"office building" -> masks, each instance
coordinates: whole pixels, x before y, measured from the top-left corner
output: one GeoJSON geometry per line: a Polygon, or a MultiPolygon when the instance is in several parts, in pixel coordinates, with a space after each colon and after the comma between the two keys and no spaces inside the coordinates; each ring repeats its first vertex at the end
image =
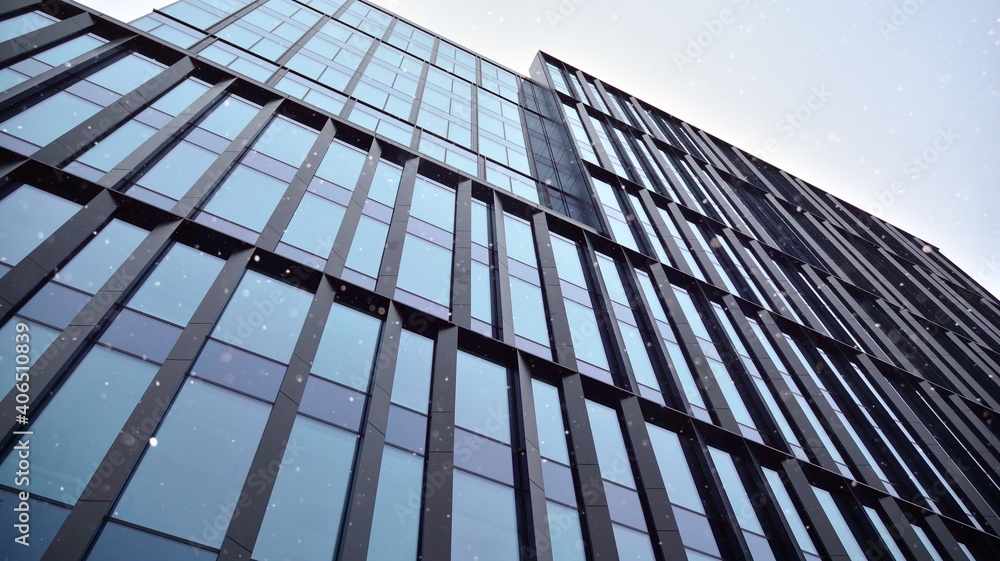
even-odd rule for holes
{"type": "Polygon", "coordinates": [[[0,529],[0,558],[54,561],[155,560],[448,561],[819,560],[987,560],[1000,558],[1000,386],[1000,302],[927,243],[555,57],[540,53],[523,76],[362,0],[182,0],[126,25],[70,1],[9,0],[0,5],[0,529]]]}

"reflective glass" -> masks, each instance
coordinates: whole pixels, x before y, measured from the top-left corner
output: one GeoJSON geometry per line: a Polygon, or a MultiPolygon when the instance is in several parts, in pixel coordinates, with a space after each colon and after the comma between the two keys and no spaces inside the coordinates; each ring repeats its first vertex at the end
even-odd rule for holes
{"type": "MultiPolygon", "coordinates": [[[[136,405],[157,371],[153,365],[101,347],[94,347],[75,369],[51,400],[28,428],[44,438],[29,437],[31,460],[30,492],[73,505],[79,499],[136,405]]],[[[13,451],[0,466],[0,472],[5,482],[16,482],[17,452],[13,451]]]]}
{"type": "Polygon", "coordinates": [[[613,528],[619,559],[631,561],[652,561],[655,559],[650,538],[647,534],[643,533],[621,526],[617,524],[613,524],[613,528]]]}
{"type": "Polygon", "coordinates": [[[182,332],[179,328],[124,308],[102,334],[99,341],[104,344],[155,363],[163,363],[182,332]]]}
{"type": "Polygon", "coordinates": [[[39,146],[45,146],[99,111],[101,106],[61,90],[54,95],[0,123],[0,131],[39,146]]]}
{"type": "Polygon", "coordinates": [[[325,259],[329,256],[332,249],[345,212],[345,207],[311,193],[306,192],[282,237],[282,241],[321,257],[325,259]]]}
{"type": "Polygon", "coordinates": [[[259,109],[246,102],[233,96],[229,96],[199,123],[199,127],[232,140],[246,127],[257,113],[259,109]]]}
{"type": "Polygon", "coordinates": [[[485,559],[510,560],[519,558],[519,545],[516,508],[514,492],[511,488],[456,470],[454,474],[454,484],[451,545],[452,561],[476,561],[485,559]]]}
{"type": "Polygon", "coordinates": [[[512,485],[514,485],[511,450],[509,446],[501,444],[487,438],[456,428],[454,452],[455,466],[488,478],[512,485]]]}
{"type": "Polygon", "coordinates": [[[390,207],[394,206],[399,184],[401,177],[401,169],[397,166],[380,161],[377,166],[368,195],[369,199],[379,202],[390,207]]]}
{"type": "Polygon", "coordinates": [[[447,307],[450,302],[452,259],[451,251],[413,235],[408,234],[405,239],[402,257],[399,268],[397,287],[447,307]]]}
{"type": "Polygon", "coordinates": [[[15,493],[0,489],[0,504],[5,505],[0,511],[0,542],[12,551],[19,550],[16,556],[8,557],[20,561],[39,561],[69,514],[69,510],[55,505],[34,499],[22,501],[15,493]],[[17,518],[25,511],[30,517],[27,533],[22,535],[21,528],[15,526],[23,522],[17,518]],[[22,503],[27,503],[27,509],[23,510],[22,503]],[[15,539],[22,539],[26,541],[15,543],[15,539]]]}
{"type": "Polygon", "coordinates": [[[434,341],[406,330],[402,330],[400,338],[391,397],[392,402],[425,414],[428,409],[431,376],[433,360],[434,341]]]}
{"type": "Polygon", "coordinates": [[[713,448],[708,448],[717,473],[725,490],[729,502],[741,528],[760,534],[765,534],[758,518],[751,498],[740,477],[733,459],[729,454],[713,448]]]}
{"type": "Polygon", "coordinates": [[[515,277],[510,277],[510,287],[513,321],[516,334],[547,346],[549,343],[548,330],[545,313],[545,307],[541,290],[539,287],[515,277]]]}
{"type": "Polygon", "coordinates": [[[114,512],[114,517],[213,547],[220,546],[244,485],[270,409],[263,403],[197,380],[188,380],[171,406],[127,486],[114,512]]]}
{"type": "Polygon", "coordinates": [[[359,430],[366,403],[365,396],[357,391],[327,381],[315,376],[309,376],[306,387],[299,406],[299,411],[334,425],[346,428],[353,431],[359,430]]]}
{"type": "Polygon", "coordinates": [[[532,380],[532,388],[538,435],[538,442],[541,454],[545,457],[550,458],[568,465],[569,457],[565,428],[558,389],[553,386],[538,380],[532,380]]]}
{"type": "Polygon", "coordinates": [[[378,346],[381,323],[379,319],[335,302],[325,324],[323,333],[312,368],[313,373],[328,379],[365,392],[368,388],[376,350],[378,346]]]}
{"type": "Polygon", "coordinates": [[[92,148],[78,158],[78,161],[105,172],[109,171],[154,134],[156,129],[140,122],[133,120],[125,123],[112,133],[100,141],[92,148]]]}
{"type": "Polygon", "coordinates": [[[95,545],[87,557],[87,561],[105,561],[111,559],[141,559],[145,561],[207,561],[217,559],[217,554],[122,525],[109,522],[102,531],[95,545]]]}
{"type": "Polygon", "coordinates": [[[228,343],[279,361],[287,363],[300,333],[313,295],[307,292],[253,271],[248,271],[234,292],[213,332],[213,337],[228,343]]]}
{"type": "Polygon", "coordinates": [[[123,95],[133,90],[159,74],[164,68],[163,64],[156,63],[135,54],[130,54],[88,77],[88,81],[123,95]]]}
{"type": "Polygon", "coordinates": [[[571,300],[565,298],[564,303],[576,358],[603,369],[608,370],[609,366],[605,352],[604,345],[594,311],[571,300]]]}
{"type": "Polygon", "coordinates": [[[697,512],[705,514],[704,506],[698,492],[698,488],[691,473],[680,442],[676,434],[651,424],[647,423],[647,429],[660,472],[667,490],[671,502],[697,512]]]}
{"type": "Polygon", "coordinates": [[[204,207],[205,211],[258,232],[262,231],[272,213],[284,194],[287,186],[285,182],[241,164],[223,183],[204,207]]]}
{"type": "Polygon", "coordinates": [[[427,416],[393,405],[390,406],[386,430],[386,442],[419,454],[425,453],[427,437],[427,416]]]}
{"type": "Polygon", "coordinates": [[[847,521],[844,517],[832,495],[828,491],[816,487],[812,487],[822,507],[822,511],[826,514],[836,533],[851,559],[866,559],[864,549],[857,540],[847,521]]]}
{"type": "Polygon", "coordinates": [[[410,211],[410,215],[452,233],[454,226],[455,202],[455,192],[451,190],[418,177],[415,184],[410,211]]]}
{"type": "Polygon", "coordinates": [[[217,154],[188,142],[182,142],[176,145],[147,172],[136,182],[142,186],[177,200],[181,199],[217,158],[217,154]]]}
{"type": "Polygon", "coordinates": [[[77,314],[87,305],[89,298],[85,295],[75,290],[67,288],[51,281],[41,288],[20,310],[20,315],[46,323],[60,329],[64,329],[77,314]]]}
{"type": "Polygon", "coordinates": [[[533,241],[531,226],[527,222],[505,214],[504,220],[507,254],[509,258],[516,259],[521,262],[531,266],[536,266],[536,256],[533,241]]]}
{"type": "Polygon", "coordinates": [[[374,510],[372,530],[367,557],[368,561],[383,561],[388,560],[399,561],[416,560],[417,556],[421,507],[421,492],[423,485],[423,458],[391,447],[384,447],[374,510]]]}
{"type": "Polygon", "coordinates": [[[129,307],[182,326],[186,325],[224,265],[222,260],[181,244],[175,244],[147,278],[139,289],[128,302],[129,307]]]}
{"type": "Polygon", "coordinates": [[[74,215],[80,207],[74,203],[30,186],[24,185],[0,201],[0,240],[4,240],[0,248],[0,262],[13,266],[18,263],[74,215]]]}
{"type": "Polygon", "coordinates": [[[56,273],[55,280],[91,294],[96,293],[133,252],[147,235],[147,231],[116,219],[106,226],[64,267],[56,273]]]}
{"type": "Polygon", "coordinates": [[[796,507],[793,503],[778,473],[766,468],[762,468],[765,477],[780,510],[783,514],[786,521],[791,528],[799,549],[818,555],[818,551],[813,543],[796,507]]]}
{"type": "Polygon", "coordinates": [[[11,17],[0,22],[0,42],[9,40],[29,33],[55,23],[56,19],[39,11],[33,11],[27,13],[11,17]]]}
{"type": "Polygon", "coordinates": [[[348,432],[299,416],[295,421],[282,458],[281,464],[253,552],[253,559],[259,561],[282,561],[288,559],[307,561],[327,561],[334,556],[345,509],[357,438],[348,432]]]}
{"type": "Polygon", "coordinates": [[[593,434],[602,477],[610,481],[618,483],[634,490],[635,485],[629,460],[619,422],[616,412],[612,409],[588,400],[586,404],[591,427],[593,434]]]}
{"type": "Polygon", "coordinates": [[[191,374],[272,402],[277,394],[286,368],[282,365],[209,339],[191,370],[191,374]]]}
{"type": "Polygon", "coordinates": [[[316,176],[352,191],[356,185],[361,172],[366,160],[366,154],[357,149],[334,140],[316,171],[316,176]]]}
{"type": "Polygon", "coordinates": [[[374,278],[378,276],[388,231],[388,225],[384,223],[366,216],[361,216],[356,230],[352,247],[344,266],[374,278]]]}
{"type": "Polygon", "coordinates": [[[310,130],[287,119],[280,117],[272,121],[264,130],[253,146],[253,149],[270,156],[293,167],[298,168],[313,145],[318,135],[315,131],[310,130]]]}
{"type": "Polygon", "coordinates": [[[506,368],[460,351],[457,360],[455,424],[478,433],[509,444],[510,440],[510,419],[508,395],[508,376],[506,368]]]}
{"type": "Polygon", "coordinates": [[[169,91],[154,102],[154,103],[150,106],[171,116],[177,116],[192,103],[210,89],[207,86],[189,78],[181,82],[175,86],[169,91]]]}
{"type": "Polygon", "coordinates": [[[583,538],[580,525],[580,514],[575,510],[550,501],[546,503],[548,528],[553,561],[586,561],[583,538]]]}

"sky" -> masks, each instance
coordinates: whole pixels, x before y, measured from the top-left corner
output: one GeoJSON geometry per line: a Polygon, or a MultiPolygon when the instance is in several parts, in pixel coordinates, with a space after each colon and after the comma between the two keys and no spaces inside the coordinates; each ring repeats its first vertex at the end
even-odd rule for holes
{"type": "MultiPolygon", "coordinates": [[[[379,5],[523,75],[540,49],[874,214],[936,247],[995,295],[1000,295],[1000,190],[1000,3],[992,0],[901,0],[808,3],[786,0],[372,0],[379,5]]],[[[169,2],[160,0],[82,0],[84,4],[127,22],[169,2]]]]}

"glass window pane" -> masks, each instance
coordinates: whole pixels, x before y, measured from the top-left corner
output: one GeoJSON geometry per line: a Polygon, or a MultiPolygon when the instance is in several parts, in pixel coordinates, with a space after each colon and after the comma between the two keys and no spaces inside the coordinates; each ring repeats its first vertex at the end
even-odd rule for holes
{"type": "Polygon", "coordinates": [[[362,169],[366,160],[366,155],[362,152],[339,142],[335,141],[316,170],[316,176],[352,191],[356,185],[362,169]]]}
{"type": "Polygon", "coordinates": [[[110,171],[127,156],[152,136],[156,129],[145,124],[133,120],[125,123],[78,158],[78,161],[86,164],[105,172],[110,171]]]}
{"type": "MultiPolygon", "coordinates": [[[[34,438],[31,444],[31,469],[30,490],[33,494],[50,498],[73,505],[79,498],[157,371],[153,365],[101,347],[94,347],[80,363],[28,429],[46,438],[34,438]]],[[[0,466],[3,481],[16,482],[17,452],[9,455],[0,466]]]]}
{"type": "Polygon", "coordinates": [[[199,124],[200,128],[211,131],[232,141],[246,127],[258,112],[257,108],[238,98],[230,96],[219,105],[206,117],[199,124]]]}
{"type": "Polygon", "coordinates": [[[278,393],[286,368],[282,365],[209,339],[191,370],[191,374],[272,402],[278,393]]]}
{"type": "Polygon", "coordinates": [[[177,200],[183,197],[194,184],[205,172],[217,158],[217,154],[188,142],[181,142],[175,146],[147,172],[136,182],[142,186],[177,200]]]}
{"type": "Polygon", "coordinates": [[[17,555],[8,558],[20,561],[39,561],[68,515],[70,510],[35,499],[22,501],[15,493],[0,489],[0,504],[5,505],[0,511],[0,541],[11,551],[18,549],[17,555]],[[19,517],[25,511],[30,517],[28,524],[23,524],[19,517]]]}
{"type": "Polygon", "coordinates": [[[6,19],[0,22],[0,41],[6,41],[12,39],[53,24],[56,19],[39,11],[33,11],[6,19]]]}
{"type": "Polygon", "coordinates": [[[553,561],[586,561],[586,557],[580,523],[580,515],[576,510],[551,502],[546,503],[549,533],[553,561]]]}
{"type": "Polygon", "coordinates": [[[613,524],[613,530],[619,555],[619,559],[633,561],[652,561],[655,559],[649,535],[615,524],[613,524]]]}
{"type": "Polygon", "coordinates": [[[510,444],[509,404],[508,397],[508,376],[506,368],[460,351],[457,360],[455,424],[478,433],[510,444]]]}
{"type": "Polygon", "coordinates": [[[549,340],[543,297],[540,288],[515,277],[510,277],[510,286],[513,321],[516,333],[521,336],[541,344],[548,346],[549,340]]]}
{"type": "Polygon", "coordinates": [[[287,183],[241,164],[221,185],[204,208],[205,211],[258,232],[262,230],[287,189],[287,183]]]}
{"type": "Polygon", "coordinates": [[[568,465],[569,457],[565,428],[558,389],[552,385],[536,380],[532,380],[532,388],[540,452],[545,457],[550,458],[568,465]]]}
{"type": "Polygon", "coordinates": [[[254,549],[252,558],[258,561],[282,561],[288,559],[307,561],[326,561],[333,558],[344,513],[357,440],[356,436],[347,432],[304,417],[299,416],[295,420],[254,549]]]}
{"type": "Polygon", "coordinates": [[[397,287],[447,307],[450,303],[452,260],[451,251],[412,235],[406,235],[403,252],[399,268],[397,287]]]}
{"type": "Polygon", "coordinates": [[[18,263],[74,215],[80,207],[76,204],[28,185],[23,185],[0,201],[0,240],[4,240],[0,247],[0,262],[13,266],[18,263]]]}
{"type": "Polygon", "coordinates": [[[102,109],[99,105],[82,99],[65,91],[61,91],[0,124],[0,131],[39,146],[45,146],[102,109]]]}
{"type": "Polygon", "coordinates": [[[379,338],[381,323],[379,319],[339,304],[335,303],[330,311],[313,365],[312,372],[320,376],[363,391],[367,391],[379,338]]]}
{"type": "Polygon", "coordinates": [[[207,561],[217,559],[217,554],[125,526],[109,522],[102,531],[96,543],[86,559],[90,561],[104,561],[110,559],[141,559],[145,561],[207,561]]]}
{"type": "Polygon", "coordinates": [[[225,263],[222,260],[181,244],[175,244],[157,266],[129,301],[128,306],[135,309],[182,326],[185,326],[225,263]]]}
{"type": "Polygon", "coordinates": [[[390,207],[394,206],[402,171],[400,167],[380,161],[377,166],[373,180],[368,195],[370,199],[381,203],[390,207]]]}
{"type": "Polygon", "coordinates": [[[59,332],[14,315],[0,330],[0,369],[9,374],[0,377],[0,396],[6,396],[15,383],[15,361],[17,354],[15,350],[16,345],[25,342],[25,334],[29,345],[29,364],[34,366],[54,340],[59,336],[59,332]],[[18,332],[18,323],[25,323],[27,331],[18,332]],[[20,340],[17,335],[21,335],[20,340]]]}
{"type": "Polygon", "coordinates": [[[422,413],[427,413],[429,401],[430,385],[433,359],[434,341],[403,329],[401,333],[391,396],[391,402],[406,407],[422,413]]]}
{"type": "Polygon", "coordinates": [[[454,490],[451,552],[453,561],[474,561],[480,559],[510,560],[519,558],[519,543],[514,492],[511,488],[456,470],[454,474],[454,490]]]}
{"type": "Polygon", "coordinates": [[[279,117],[272,121],[253,145],[254,149],[292,166],[298,168],[313,145],[318,135],[315,131],[310,130],[287,119],[279,117]]]}
{"type": "Polygon", "coordinates": [[[410,215],[452,233],[454,226],[455,202],[455,192],[451,190],[418,177],[415,184],[411,206],[410,215]]]}
{"type": "Polygon", "coordinates": [[[752,500],[742,482],[733,459],[729,454],[713,448],[709,448],[710,454],[721,482],[726,491],[726,495],[739,523],[741,528],[763,535],[764,531],[756,514],[752,500]]]}
{"type": "Polygon", "coordinates": [[[312,299],[312,294],[253,271],[248,271],[242,279],[213,331],[213,337],[225,342],[286,363],[291,356],[312,299]]]}
{"type": "Polygon", "coordinates": [[[676,434],[651,424],[647,423],[647,429],[656,459],[671,502],[697,512],[705,514],[704,506],[698,492],[698,488],[691,473],[680,442],[676,434]]]}
{"type": "Polygon", "coordinates": [[[586,401],[587,409],[597,451],[601,474],[603,478],[620,484],[634,490],[635,485],[625,444],[616,412],[612,409],[591,401],[586,401]]]}
{"type": "Polygon", "coordinates": [[[19,311],[22,316],[40,321],[63,330],[69,323],[84,307],[90,299],[85,295],[75,290],[67,288],[51,281],[41,288],[19,311]]]}
{"type": "Polygon", "coordinates": [[[599,326],[594,311],[571,300],[565,299],[564,302],[576,358],[608,371],[609,367],[599,326]]]}
{"type": "Polygon", "coordinates": [[[130,54],[88,77],[88,81],[123,95],[133,90],[159,74],[164,68],[163,64],[156,63],[134,54],[130,54]]]}
{"type": "Polygon", "coordinates": [[[309,376],[299,407],[300,412],[317,418],[333,425],[343,427],[353,431],[359,431],[366,403],[365,395],[340,385],[329,382],[317,376],[309,376]]]}
{"type": "Polygon", "coordinates": [[[195,380],[188,380],[171,407],[146,452],[124,492],[114,512],[118,518],[213,547],[220,547],[232,513],[236,507],[269,412],[268,406],[256,400],[195,380]]]}
{"type": "Polygon", "coordinates": [[[391,447],[384,447],[373,519],[378,522],[373,524],[367,559],[371,561],[416,561],[421,509],[421,490],[423,486],[423,458],[391,447]]]}
{"type": "Polygon", "coordinates": [[[96,293],[133,252],[147,235],[147,231],[119,220],[114,219],[103,229],[63,268],[56,273],[54,279],[90,294],[96,293]]]}
{"type": "Polygon", "coordinates": [[[349,268],[374,278],[378,276],[381,262],[386,242],[388,227],[385,223],[375,220],[367,216],[361,216],[355,235],[352,247],[345,264],[349,268]]]}
{"type": "Polygon", "coordinates": [[[178,115],[199,97],[208,91],[209,87],[190,78],[183,81],[174,87],[168,92],[155,101],[151,106],[156,109],[172,116],[178,115]]]}
{"type": "Polygon", "coordinates": [[[326,259],[330,254],[345,212],[345,207],[318,196],[307,192],[300,203],[282,237],[282,241],[326,259]]]}

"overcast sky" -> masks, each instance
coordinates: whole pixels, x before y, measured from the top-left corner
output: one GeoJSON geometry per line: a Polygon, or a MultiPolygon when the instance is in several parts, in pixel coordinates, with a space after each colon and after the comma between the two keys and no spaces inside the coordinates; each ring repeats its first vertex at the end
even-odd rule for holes
{"type": "MultiPolygon", "coordinates": [[[[995,294],[1000,295],[1000,188],[996,181],[1000,165],[1000,4],[994,0],[900,0],[807,3],[781,0],[373,0],[380,5],[524,75],[537,50],[543,50],[879,216],[934,245],[995,294]]],[[[127,22],[169,2],[160,0],[83,0],[85,4],[127,22]]]]}

